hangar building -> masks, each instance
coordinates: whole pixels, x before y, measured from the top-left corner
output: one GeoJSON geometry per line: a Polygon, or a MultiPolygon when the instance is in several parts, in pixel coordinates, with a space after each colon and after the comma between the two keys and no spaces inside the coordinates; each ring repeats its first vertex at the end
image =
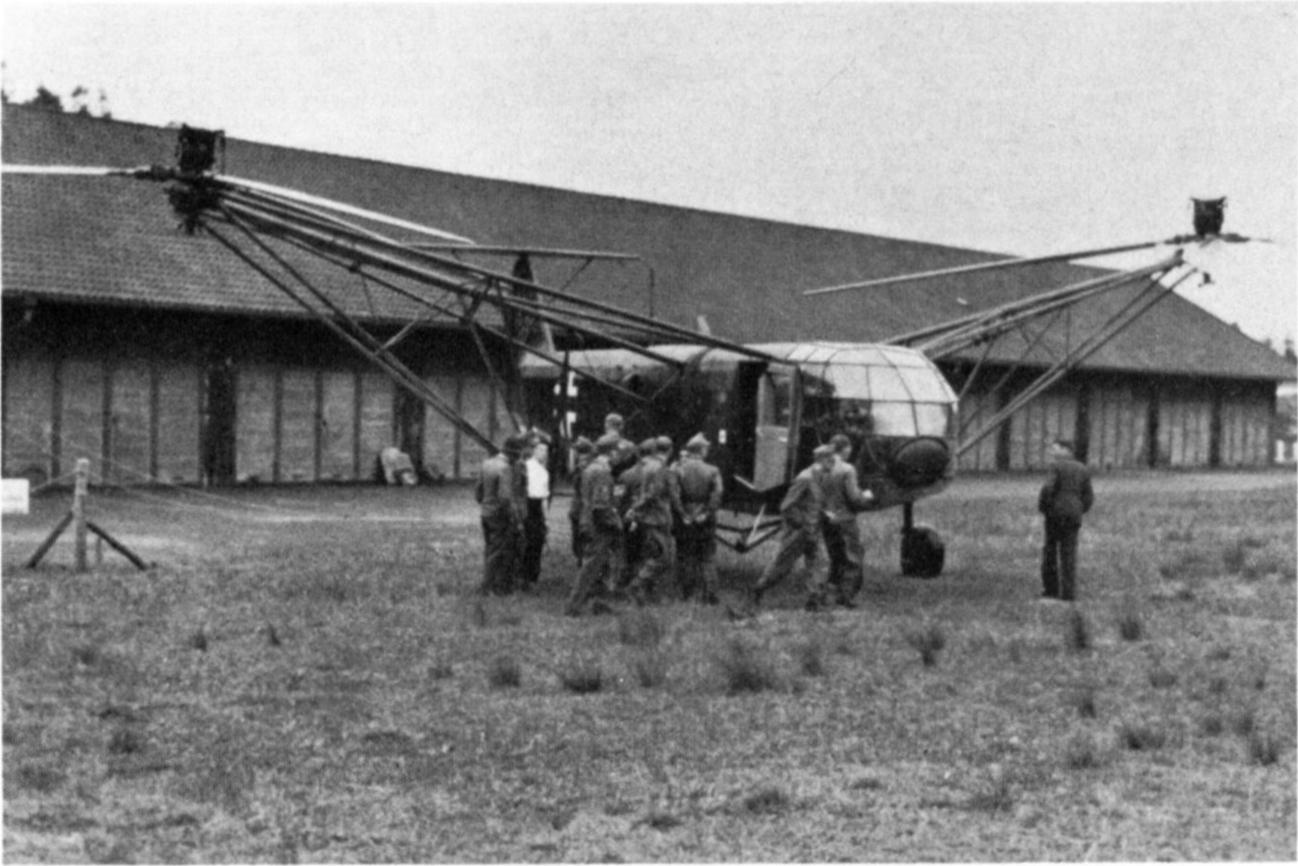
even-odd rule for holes
{"type": "MultiPolygon", "coordinates": [[[[454,478],[474,475],[482,449],[402,391],[210,237],[183,233],[159,185],[120,178],[6,174],[3,181],[3,473],[41,480],[63,477],[81,455],[90,457],[102,483],[277,483],[370,480],[378,450],[397,443],[427,469],[454,478]]],[[[713,333],[741,342],[880,340],[1101,271],[1059,263],[951,281],[804,299],[804,289],[1001,258],[995,254],[469,176],[231,139],[223,156],[224,171],[381,211],[490,244],[637,253],[643,261],[594,266],[571,290],[692,328],[702,315],[713,333]]],[[[1276,385],[1293,374],[1278,354],[1182,298],[1172,296],[960,460],[966,470],[1013,470],[1040,467],[1049,436],[1073,437],[1090,463],[1101,468],[1259,466],[1271,461],[1276,385]]],[[[2,161],[15,165],[130,166],[173,163],[177,130],[5,104],[2,161]]],[[[470,335],[456,323],[424,317],[397,351],[415,371],[497,441],[505,423],[501,399],[470,335]]],[[[421,312],[370,292],[363,275],[340,276],[325,269],[318,279],[338,281],[352,313],[380,335],[399,331],[421,312]]],[[[962,411],[1003,404],[1019,380],[1010,374],[996,391],[968,393],[962,411]]],[[[1068,337],[1048,334],[1024,360],[1027,367],[1048,365],[1068,337]]],[[[562,286],[573,270],[570,263],[538,269],[537,279],[562,286]]],[[[1074,317],[1099,321],[1124,299],[1119,294],[1074,317]]],[[[994,353],[987,361],[1011,373],[1015,359],[994,353]]],[[[943,368],[958,379],[960,359],[943,368]]]]}

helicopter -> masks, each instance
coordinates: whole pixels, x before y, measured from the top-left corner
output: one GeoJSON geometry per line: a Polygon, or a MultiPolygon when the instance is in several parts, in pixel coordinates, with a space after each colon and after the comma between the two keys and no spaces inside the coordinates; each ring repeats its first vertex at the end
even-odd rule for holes
{"type": "Polygon", "coordinates": [[[638,256],[614,252],[494,246],[383,213],[214,170],[224,154],[224,131],[180,127],[174,165],[119,168],[4,166],[4,172],[112,176],[165,184],[165,193],[185,232],[212,238],[469,439],[493,454],[499,446],[393,351],[407,334],[433,319],[458,322],[472,334],[487,371],[499,380],[514,429],[550,428],[564,441],[595,434],[607,412],[620,411],[632,436],[668,435],[679,444],[701,431],[715,444],[711,459],[721,467],[727,493],[723,508],[734,517],[718,525],[719,540],[742,554],[778,533],[778,501],[816,446],[837,433],[847,433],[861,484],[874,495],[872,509],[902,508],[901,571],[908,576],[933,577],[942,572],[945,546],[935,529],[914,522],[914,505],[950,484],[958,458],[1199,270],[1183,254],[1191,246],[1250,239],[1221,233],[1221,199],[1196,204],[1195,233],[1158,241],[959,267],[810,290],[811,295],[1170,246],[1176,249],[1148,266],[1091,277],[874,343],[737,343],[545,284],[534,278],[533,259],[632,261],[638,256]],[[1032,322],[1050,322],[1080,303],[1117,290],[1135,290],[1127,302],[988,417],[958,412],[996,342],[1032,322]],[[316,263],[330,266],[333,273],[364,276],[368,291],[389,291],[408,303],[411,318],[397,334],[381,340],[340,303],[316,263]],[[963,370],[958,392],[935,362],[960,357],[979,347],[983,356],[963,370]],[[512,267],[477,263],[480,257],[512,259],[512,267]]]}

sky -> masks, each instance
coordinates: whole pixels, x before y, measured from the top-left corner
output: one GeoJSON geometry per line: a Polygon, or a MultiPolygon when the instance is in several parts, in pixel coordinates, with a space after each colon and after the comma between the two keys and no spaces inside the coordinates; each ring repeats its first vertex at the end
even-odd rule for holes
{"type": "MultiPolygon", "coordinates": [[[[41,85],[66,98],[78,85],[88,89],[92,114],[105,105],[117,120],[223,128],[231,137],[461,173],[1014,255],[1040,255],[1161,239],[1190,231],[1190,197],[1227,197],[1226,230],[1276,241],[1210,250],[1213,283],[1180,292],[1255,338],[1281,343],[1298,334],[1298,3],[1078,3],[574,4],[98,4],[0,3],[4,89],[12,101],[25,101],[41,85]]],[[[1094,262],[1117,267],[1151,262],[1146,252],[1094,262]]]]}

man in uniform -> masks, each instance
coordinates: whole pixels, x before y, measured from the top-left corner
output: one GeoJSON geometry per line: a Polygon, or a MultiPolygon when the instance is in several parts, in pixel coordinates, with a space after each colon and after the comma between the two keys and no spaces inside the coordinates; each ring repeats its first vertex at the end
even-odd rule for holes
{"type": "Polygon", "coordinates": [[[657,439],[647,439],[641,446],[639,493],[628,512],[628,522],[635,525],[639,534],[639,562],[629,588],[630,597],[639,605],[655,599],[661,590],[665,577],[671,573],[675,560],[675,546],[672,534],[673,509],[672,496],[672,484],[659,451],[657,439]]]}
{"type": "Polygon", "coordinates": [[[716,536],[716,514],[723,498],[723,481],[719,468],[705,461],[710,442],[700,432],[688,441],[674,473],[680,487],[681,519],[677,531],[678,566],[683,597],[688,600],[697,592],[702,604],[717,605],[716,536]]]}
{"type": "Polygon", "coordinates": [[[524,437],[512,435],[506,439],[503,450],[484,459],[475,487],[475,499],[479,503],[484,540],[484,575],[480,589],[481,593],[507,594],[512,591],[519,557],[521,524],[520,517],[522,506],[517,500],[519,487],[516,475],[520,470],[517,465],[525,443],[524,437]]]}
{"type": "Polygon", "coordinates": [[[1051,474],[1039,493],[1038,509],[1044,517],[1045,533],[1041,572],[1044,597],[1074,602],[1076,595],[1076,562],[1078,539],[1083,517],[1093,505],[1093,494],[1090,473],[1085,465],[1074,459],[1071,441],[1060,439],[1051,444],[1049,453],[1053,463],[1051,474]]]}
{"type": "Polygon", "coordinates": [[[625,591],[633,580],[641,562],[641,543],[643,532],[633,513],[633,509],[641,497],[646,463],[653,459],[657,447],[653,439],[645,439],[637,447],[638,461],[615,476],[615,490],[619,511],[623,519],[623,533],[619,574],[616,580],[616,589],[625,591]]]}
{"type": "Polygon", "coordinates": [[[594,456],[594,444],[586,437],[582,436],[578,438],[572,447],[573,452],[572,495],[570,502],[569,517],[572,552],[580,567],[583,558],[582,539],[580,529],[582,505],[581,488],[581,475],[594,456]]]}
{"type": "Polygon", "coordinates": [[[838,605],[850,608],[855,606],[854,598],[862,586],[864,550],[856,515],[868,507],[874,494],[860,491],[856,469],[850,461],[852,443],[848,436],[840,433],[833,436],[829,444],[834,448],[835,458],[829,470],[821,479],[825,499],[821,522],[821,527],[829,560],[828,583],[838,605]]]}
{"type": "Polygon", "coordinates": [[[605,434],[596,443],[596,456],[584,470],[580,479],[582,507],[580,522],[584,558],[564,612],[570,616],[581,616],[587,604],[606,590],[606,583],[616,571],[615,556],[620,547],[622,526],[614,498],[613,479],[609,458],[618,446],[616,435],[605,434]]]}
{"type": "Polygon", "coordinates": [[[808,589],[807,610],[819,610],[825,603],[825,578],[819,567],[820,520],[824,502],[822,478],[829,470],[833,463],[835,452],[832,446],[826,444],[817,447],[813,454],[814,462],[796,476],[780,505],[782,524],[779,548],[775,558],[766,568],[750,592],[751,605],[756,610],[766,590],[784,579],[795,567],[799,558],[805,559],[808,572],[808,589]]]}

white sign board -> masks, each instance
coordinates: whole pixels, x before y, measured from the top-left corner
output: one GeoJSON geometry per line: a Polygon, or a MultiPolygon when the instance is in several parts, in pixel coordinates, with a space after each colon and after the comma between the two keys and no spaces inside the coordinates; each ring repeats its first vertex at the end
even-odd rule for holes
{"type": "Polygon", "coordinates": [[[6,515],[11,514],[18,514],[25,515],[29,513],[30,483],[28,479],[7,479],[2,480],[2,513],[6,515]]]}

